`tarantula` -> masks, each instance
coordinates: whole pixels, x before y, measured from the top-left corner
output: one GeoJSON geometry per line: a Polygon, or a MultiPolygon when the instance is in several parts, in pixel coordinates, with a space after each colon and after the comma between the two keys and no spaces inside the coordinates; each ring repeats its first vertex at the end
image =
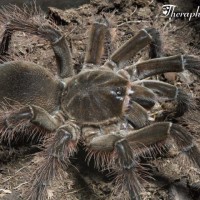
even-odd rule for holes
{"type": "Polygon", "coordinates": [[[88,152],[88,161],[93,157],[97,167],[114,170],[117,175],[117,179],[123,188],[129,192],[130,199],[141,199],[142,180],[147,173],[145,167],[141,165],[140,158],[144,155],[149,154],[153,157],[153,152],[160,144],[164,145],[169,136],[173,138],[180,151],[184,152],[200,168],[199,151],[195,144],[191,135],[181,126],[168,122],[149,123],[147,110],[151,109],[160,97],[177,101],[176,116],[180,116],[189,109],[190,99],[186,93],[174,86],[160,81],[150,80],[142,80],[148,77],[167,72],[180,72],[187,70],[198,75],[200,74],[200,59],[194,56],[180,55],[160,58],[160,42],[158,30],[151,28],[147,28],[140,31],[117,50],[113,52],[109,58],[103,65],[99,65],[103,52],[105,40],[109,29],[108,21],[103,17],[92,24],[84,62],[81,72],[77,74],[74,72],[70,50],[63,34],[53,23],[47,20],[43,25],[35,19],[34,14],[23,11],[16,7],[0,12],[0,20],[3,22],[7,21],[1,45],[1,54],[6,53],[13,32],[20,31],[38,35],[50,42],[56,57],[58,78],[54,77],[47,69],[31,62],[21,61],[10,61],[0,64],[0,97],[1,107],[0,124],[1,128],[0,137],[0,142],[9,145],[13,138],[17,140],[26,135],[32,136],[35,131],[43,135],[50,135],[50,139],[45,144],[44,159],[34,175],[31,191],[26,199],[38,200],[45,199],[45,192],[48,186],[61,168],[64,172],[69,164],[69,159],[76,150],[77,144],[80,140],[88,152]],[[133,57],[147,45],[150,45],[152,59],[128,66],[124,66],[125,61],[133,57]],[[122,128],[123,124],[127,125],[126,129],[122,128]]]}

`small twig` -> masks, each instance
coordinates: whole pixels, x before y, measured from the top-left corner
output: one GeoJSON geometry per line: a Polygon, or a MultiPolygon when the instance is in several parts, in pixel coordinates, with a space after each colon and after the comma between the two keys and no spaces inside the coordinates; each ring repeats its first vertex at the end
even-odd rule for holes
{"type": "Polygon", "coordinates": [[[25,182],[23,183],[22,183],[12,189],[15,189],[13,190],[17,189],[22,186],[28,183],[29,182],[25,182]]]}
{"type": "Polygon", "coordinates": [[[131,17],[137,10],[137,5],[135,9],[130,15],[131,17]]]}

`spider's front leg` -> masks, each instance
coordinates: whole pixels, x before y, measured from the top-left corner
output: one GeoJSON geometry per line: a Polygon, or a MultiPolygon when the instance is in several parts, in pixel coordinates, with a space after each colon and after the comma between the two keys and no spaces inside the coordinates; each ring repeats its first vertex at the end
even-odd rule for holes
{"type": "Polygon", "coordinates": [[[76,150],[76,146],[79,139],[80,133],[79,127],[76,125],[70,122],[66,122],[65,125],[61,126],[57,129],[54,137],[50,140],[46,142],[46,149],[43,154],[42,152],[43,158],[43,159],[34,174],[32,179],[33,183],[30,191],[28,191],[27,198],[29,200],[41,200],[46,199],[48,186],[51,184],[54,178],[58,178],[62,177],[62,173],[66,173],[66,169],[67,169],[70,162],[69,157],[73,155],[76,150]]]}
{"type": "Polygon", "coordinates": [[[167,100],[173,100],[177,102],[177,104],[174,116],[179,117],[183,115],[187,111],[195,108],[195,104],[191,97],[185,92],[181,89],[173,85],[159,81],[151,80],[140,80],[142,81],[137,81],[133,82],[132,87],[133,93],[131,97],[132,100],[135,101],[142,106],[147,109],[152,108],[155,104],[155,103],[159,101],[160,102],[167,100]]]}
{"type": "MultiPolygon", "coordinates": [[[[187,130],[179,125],[168,122],[159,122],[143,128],[139,130],[131,132],[128,133],[125,137],[129,142],[134,149],[136,149],[140,150],[144,148],[144,149],[150,147],[151,145],[155,145],[161,142],[165,142],[169,137],[172,137],[180,151],[187,155],[190,160],[198,167],[200,167],[200,160],[199,158],[200,152],[196,145],[195,145],[193,137],[188,132],[187,130]]],[[[146,152],[145,149],[144,152],[146,152]]]]}
{"type": "Polygon", "coordinates": [[[50,132],[54,131],[60,126],[64,123],[64,119],[60,113],[54,114],[56,115],[51,115],[41,107],[32,105],[33,106],[27,106],[23,107],[18,110],[14,111],[8,111],[1,119],[1,127],[0,142],[1,140],[4,144],[16,141],[15,142],[20,138],[19,135],[23,137],[22,138],[26,137],[30,138],[33,136],[34,138],[35,130],[37,129],[39,133],[43,131],[46,132],[50,132]],[[30,124],[34,125],[35,126],[31,128],[30,124]],[[28,133],[30,135],[24,134],[28,132],[28,133]]]}
{"type": "Polygon", "coordinates": [[[82,130],[84,142],[89,153],[88,156],[88,162],[93,156],[97,168],[101,167],[104,169],[112,169],[117,172],[117,177],[116,183],[120,190],[124,190],[123,186],[127,190],[128,190],[130,198],[136,200],[141,200],[140,194],[142,189],[140,181],[140,176],[137,172],[141,170],[141,167],[138,162],[137,157],[135,157],[131,148],[129,144],[125,138],[121,134],[115,133],[111,129],[110,131],[114,133],[103,135],[98,128],[86,127],[82,130]]]}
{"type": "Polygon", "coordinates": [[[118,67],[124,66],[124,62],[128,60],[133,58],[138,52],[146,46],[150,44],[150,57],[154,59],[136,63],[133,65],[124,68],[134,79],[143,79],[151,76],[168,72],[181,72],[185,70],[188,70],[196,75],[200,76],[200,60],[198,57],[187,55],[180,55],[165,57],[161,57],[161,42],[159,33],[156,29],[152,28],[147,28],[142,30],[123,45],[111,55],[110,59],[104,65],[120,68],[118,67]]]}
{"type": "Polygon", "coordinates": [[[151,76],[160,74],[168,72],[182,72],[185,70],[187,70],[199,76],[200,76],[200,60],[199,58],[195,56],[181,55],[175,55],[177,56],[173,56],[158,58],[153,59],[137,63],[131,66],[125,68],[126,72],[127,70],[131,76],[137,79],[143,79],[151,76]]]}
{"type": "Polygon", "coordinates": [[[140,31],[134,36],[124,44],[112,54],[110,58],[104,65],[116,67],[118,68],[123,66],[125,61],[126,61],[133,58],[139,51],[145,47],[145,46],[150,45],[150,57],[154,58],[155,57],[160,57],[161,53],[161,43],[160,36],[159,32],[156,29],[152,28],[145,28],[147,29],[143,29],[140,31]]]}
{"type": "Polygon", "coordinates": [[[134,101],[132,102],[131,102],[127,111],[125,111],[125,115],[126,121],[127,119],[129,123],[136,129],[142,128],[143,127],[149,124],[149,117],[147,112],[141,105],[134,101]]]}
{"type": "Polygon", "coordinates": [[[106,19],[104,18],[102,18],[97,21],[94,22],[91,27],[88,41],[86,53],[84,63],[84,68],[91,68],[92,66],[100,64],[100,61],[102,56],[104,52],[104,45],[106,33],[108,32],[108,23],[106,19]]]}
{"type": "Polygon", "coordinates": [[[162,144],[169,138],[167,137],[172,137],[177,145],[180,151],[184,153],[200,168],[200,161],[199,157],[200,153],[199,149],[196,146],[191,135],[182,127],[178,125],[167,122],[160,122],[135,131],[131,131],[128,133],[124,133],[120,132],[118,133],[102,134],[98,128],[87,128],[83,129],[83,133],[85,144],[88,149],[89,153],[88,160],[93,156],[96,161],[97,166],[101,166],[105,168],[106,164],[110,168],[115,170],[119,175],[119,179],[121,183],[125,185],[129,192],[131,199],[141,199],[140,196],[141,189],[142,187],[140,181],[142,177],[146,175],[145,171],[139,163],[139,157],[144,155],[148,155],[154,157],[154,151],[158,148],[157,144],[162,144]]]}

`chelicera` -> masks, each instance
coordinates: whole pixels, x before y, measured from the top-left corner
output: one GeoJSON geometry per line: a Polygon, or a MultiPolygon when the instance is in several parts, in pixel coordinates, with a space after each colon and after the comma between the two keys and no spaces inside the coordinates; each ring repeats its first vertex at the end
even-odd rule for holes
{"type": "Polygon", "coordinates": [[[190,157],[194,164],[200,167],[199,151],[195,144],[191,135],[181,126],[168,122],[150,123],[148,117],[147,110],[151,109],[160,96],[166,99],[177,101],[176,116],[182,116],[189,108],[190,97],[179,88],[164,82],[144,79],[151,76],[167,72],[180,72],[187,70],[198,75],[200,71],[199,65],[200,59],[194,56],[179,55],[167,57],[160,57],[160,43],[158,31],[153,28],[147,28],[140,31],[112,54],[102,66],[99,65],[103,52],[106,34],[109,29],[109,24],[105,18],[98,20],[92,24],[83,67],[80,73],[75,74],[72,64],[71,53],[63,33],[54,25],[46,20],[45,24],[40,24],[32,15],[15,7],[1,12],[0,17],[1,21],[7,21],[1,45],[1,53],[6,53],[11,37],[13,32],[22,31],[40,36],[50,41],[56,57],[58,78],[54,77],[48,70],[32,62],[20,61],[10,61],[0,64],[0,90],[1,114],[1,124],[0,141],[4,144],[9,144],[13,138],[17,140],[36,131],[43,135],[51,135],[51,140],[45,143],[44,159],[35,173],[31,190],[27,198],[34,200],[44,199],[47,187],[60,169],[66,170],[69,160],[76,150],[77,144],[80,140],[88,152],[88,161],[93,156],[97,166],[114,170],[123,189],[128,191],[130,199],[141,199],[141,180],[146,171],[140,163],[140,157],[147,153],[153,157],[152,151],[159,144],[164,144],[168,137],[172,137],[180,150],[190,157]],[[128,66],[124,66],[124,62],[134,56],[148,44],[151,49],[151,56],[155,58],[128,66]],[[127,124],[126,129],[121,128],[123,124],[127,124]]]}

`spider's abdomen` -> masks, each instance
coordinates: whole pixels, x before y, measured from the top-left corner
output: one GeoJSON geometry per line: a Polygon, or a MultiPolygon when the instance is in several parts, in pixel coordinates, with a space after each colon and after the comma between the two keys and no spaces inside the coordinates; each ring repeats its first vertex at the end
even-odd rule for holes
{"type": "Polygon", "coordinates": [[[73,119],[80,123],[85,124],[90,124],[103,123],[109,120],[115,119],[122,116],[123,104],[126,95],[126,91],[128,83],[128,81],[112,72],[109,71],[94,70],[90,71],[84,72],[76,76],[70,81],[64,94],[62,100],[61,107],[65,114],[71,119],[73,119]]]}
{"type": "Polygon", "coordinates": [[[14,61],[16,62],[7,62],[0,65],[0,102],[4,102],[7,101],[11,104],[15,102],[19,103],[22,105],[35,105],[39,106],[43,108],[47,111],[50,112],[54,111],[59,104],[59,99],[61,91],[60,87],[61,87],[59,81],[55,80],[50,73],[46,69],[39,66],[35,64],[28,62],[14,61]]]}

